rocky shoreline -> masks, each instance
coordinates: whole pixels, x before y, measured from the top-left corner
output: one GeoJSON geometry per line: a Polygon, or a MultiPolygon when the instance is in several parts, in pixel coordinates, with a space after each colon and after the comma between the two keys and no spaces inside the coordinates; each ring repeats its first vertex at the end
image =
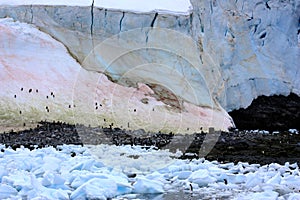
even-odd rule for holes
{"type": "MultiPolygon", "coordinates": [[[[179,146],[183,139],[191,141],[190,144],[181,157],[183,159],[192,159],[198,157],[199,150],[206,136],[204,132],[190,135],[153,133],[147,133],[142,130],[132,131],[116,128],[94,128],[81,125],[74,125],[58,122],[40,122],[36,128],[17,132],[12,131],[8,133],[0,133],[0,144],[4,144],[15,149],[23,146],[30,149],[52,146],[56,147],[65,144],[73,144],[80,145],[89,144],[134,145],[141,145],[146,147],[155,146],[159,149],[171,143],[176,146],[177,143],[179,146]]],[[[245,131],[233,130],[228,133],[222,131],[215,145],[205,158],[209,160],[216,160],[220,162],[245,162],[263,164],[275,163],[283,164],[287,162],[293,163],[300,162],[300,134],[289,131],[272,132],[262,131],[245,131]]]]}

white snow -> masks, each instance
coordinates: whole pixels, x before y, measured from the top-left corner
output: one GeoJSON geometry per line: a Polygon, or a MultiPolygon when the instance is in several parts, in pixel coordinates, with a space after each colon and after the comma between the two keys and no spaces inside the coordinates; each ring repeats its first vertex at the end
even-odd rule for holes
{"type": "MultiPolygon", "coordinates": [[[[127,10],[137,12],[149,12],[154,11],[162,13],[170,13],[185,14],[189,14],[192,8],[192,6],[189,0],[150,0],[152,1],[146,0],[94,0],[94,6],[104,8],[123,10],[127,10]]],[[[57,5],[80,6],[91,6],[93,2],[92,0],[59,0],[61,1],[53,0],[1,0],[0,5],[57,5]]]]}
{"type": "Polygon", "coordinates": [[[91,199],[95,198],[100,199],[112,198],[117,199],[138,199],[138,195],[153,194],[162,195],[181,192],[195,196],[210,198],[217,198],[228,197],[236,199],[299,199],[300,185],[300,175],[298,165],[288,163],[281,165],[274,163],[262,166],[255,164],[241,163],[236,164],[230,163],[223,164],[215,161],[211,162],[203,159],[185,160],[176,159],[180,154],[173,154],[165,150],[145,149],[141,147],[100,145],[85,147],[73,145],[61,145],[58,150],[51,147],[36,149],[31,151],[22,147],[15,151],[0,144],[0,199],[91,199]],[[147,160],[148,156],[152,162],[142,162],[137,159],[147,160]],[[99,151],[98,156],[93,153],[99,151]],[[72,153],[77,155],[72,157],[72,153]]]}
{"type": "Polygon", "coordinates": [[[60,1],[54,0],[1,0],[0,5],[61,5],[78,6],[91,6],[92,2],[92,0],[58,0],[60,1]]]}
{"type": "Polygon", "coordinates": [[[152,1],[146,0],[95,0],[95,6],[100,7],[116,9],[128,10],[140,12],[161,11],[161,12],[166,11],[164,12],[170,11],[173,13],[177,13],[188,14],[192,8],[192,6],[189,0],[150,0],[152,1]]]}

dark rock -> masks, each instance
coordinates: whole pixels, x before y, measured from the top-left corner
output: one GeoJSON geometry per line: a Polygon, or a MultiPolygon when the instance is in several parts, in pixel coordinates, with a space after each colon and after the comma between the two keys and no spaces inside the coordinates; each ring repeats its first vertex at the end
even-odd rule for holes
{"type": "MultiPolygon", "coordinates": [[[[53,146],[59,150],[59,145],[66,144],[74,144],[79,145],[88,144],[133,145],[140,145],[147,150],[150,146],[154,146],[158,149],[163,148],[171,142],[174,147],[182,145],[186,145],[183,141],[192,141],[186,149],[181,159],[191,159],[198,158],[199,151],[207,134],[202,132],[190,135],[176,134],[148,133],[141,129],[133,131],[117,128],[88,127],[81,125],[74,125],[58,122],[48,122],[42,121],[39,126],[33,129],[25,130],[17,132],[3,133],[0,134],[0,144],[5,144],[6,147],[10,146],[13,150],[23,146],[31,150],[48,146],[53,146]]],[[[300,134],[292,134],[286,131],[281,131],[276,134],[271,134],[243,131],[239,131],[235,130],[228,133],[222,132],[213,148],[205,157],[207,160],[216,160],[220,162],[244,162],[264,164],[275,162],[282,164],[289,162],[291,163],[300,162],[300,134]]],[[[76,153],[72,152],[70,156],[76,156],[76,153]]]]}
{"type": "Polygon", "coordinates": [[[288,96],[278,95],[268,97],[266,96],[261,96],[254,100],[248,108],[244,109],[235,110],[229,113],[233,119],[237,128],[241,130],[249,130],[254,129],[269,130],[271,131],[276,130],[287,130],[292,128],[300,130],[300,97],[292,93],[288,96]]]}

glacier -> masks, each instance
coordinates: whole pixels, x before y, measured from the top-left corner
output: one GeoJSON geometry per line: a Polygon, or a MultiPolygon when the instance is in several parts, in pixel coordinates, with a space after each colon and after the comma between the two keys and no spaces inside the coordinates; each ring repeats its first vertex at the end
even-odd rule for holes
{"type": "MultiPolygon", "coordinates": [[[[67,83],[73,86],[62,85],[60,80],[54,81],[60,89],[66,93],[64,102],[57,98],[55,112],[42,114],[46,110],[40,106],[27,107],[36,111],[34,115],[42,115],[41,119],[70,121],[69,117],[62,116],[65,111],[57,106],[70,107],[77,109],[72,119],[79,123],[108,126],[112,123],[118,126],[131,129],[143,128],[155,131],[193,132],[212,127],[223,130],[235,125],[227,112],[237,109],[248,107],[254,99],[261,95],[288,94],[293,93],[300,94],[299,70],[299,1],[293,1],[221,1],[211,0],[201,1],[191,0],[189,4],[182,6],[182,10],[166,10],[166,8],[142,10],[131,8],[114,7],[106,8],[97,1],[79,1],[67,6],[47,1],[43,3],[12,1],[0,3],[0,18],[9,17],[16,21],[31,24],[63,45],[65,54],[68,54],[77,67],[70,67],[75,78],[67,83]],[[86,102],[110,106],[108,110],[100,114],[95,111],[95,106],[86,106],[86,102]],[[115,86],[95,90],[98,82],[107,82],[115,86]],[[111,95],[102,102],[95,100],[102,95],[111,95]],[[87,90],[85,85],[90,85],[87,80],[93,82],[92,91],[87,90]],[[63,87],[77,89],[71,92],[63,87]],[[109,103],[112,99],[116,96],[115,103],[109,103]],[[110,88],[116,88],[113,93],[105,93],[113,90],[110,88]],[[112,104],[121,106],[112,109],[112,104]],[[124,117],[115,117],[125,113],[124,117]],[[129,102],[122,106],[122,102],[129,102]]],[[[23,118],[33,112],[26,112],[19,116],[12,99],[14,94],[5,92],[1,105],[8,105],[4,110],[11,109],[13,117],[17,116],[23,118]]],[[[26,97],[28,102],[33,101],[32,97],[26,97]]],[[[26,51],[21,48],[16,53],[26,51]]],[[[66,74],[62,72],[62,77],[66,74]]]]}

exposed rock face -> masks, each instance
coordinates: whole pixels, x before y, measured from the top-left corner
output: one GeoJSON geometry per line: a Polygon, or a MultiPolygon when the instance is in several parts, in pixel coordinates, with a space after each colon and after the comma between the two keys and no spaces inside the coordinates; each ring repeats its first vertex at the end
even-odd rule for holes
{"type": "Polygon", "coordinates": [[[229,113],[233,118],[237,127],[240,129],[258,129],[275,131],[278,130],[287,130],[292,128],[300,130],[300,123],[299,125],[300,117],[300,97],[294,94],[287,95],[289,96],[277,95],[268,97],[264,96],[261,96],[254,100],[250,106],[246,109],[235,110],[229,113]]]}
{"type": "Polygon", "coordinates": [[[300,5],[298,1],[224,1],[208,0],[204,1],[192,0],[194,10],[190,14],[142,13],[98,8],[93,6],[81,7],[29,5],[19,6],[0,6],[0,17],[11,17],[22,22],[32,23],[65,45],[72,56],[86,69],[104,73],[113,81],[124,86],[131,86],[138,88],[139,83],[146,84],[154,93],[154,97],[173,107],[180,108],[180,113],[186,109],[183,102],[187,102],[195,105],[221,111],[222,107],[229,111],[249,106],[253,99],[260,95],[287,94],[293,93],[300,95],[299,65],[300,59],[299,42],[299,21],[300,5]],[[178,97],[174,104],[174,96],[178,97]],[[166,98],[163,94],[169,94],[166,98]]]}

